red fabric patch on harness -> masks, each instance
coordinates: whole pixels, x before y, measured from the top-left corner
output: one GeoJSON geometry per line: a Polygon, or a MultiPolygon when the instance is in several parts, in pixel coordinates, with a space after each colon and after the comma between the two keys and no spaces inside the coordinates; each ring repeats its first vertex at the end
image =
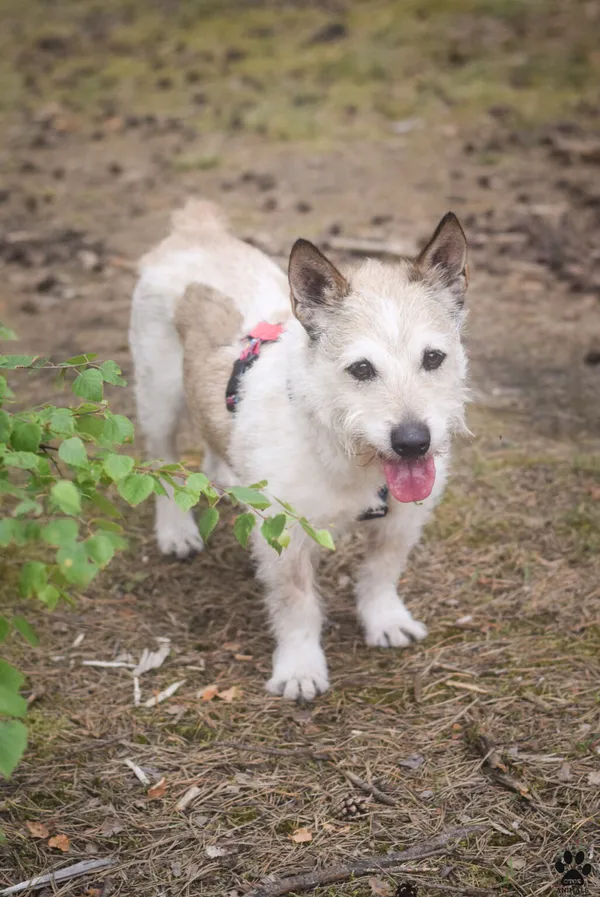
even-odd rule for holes
{"type": "Polygon", "coordinates": [[[276,341],[283,332],[284,328],[282,324],[273,324],[266,322],[259,322],[248,335],[251,339],[257,339],[265,342],[276,341]]]}

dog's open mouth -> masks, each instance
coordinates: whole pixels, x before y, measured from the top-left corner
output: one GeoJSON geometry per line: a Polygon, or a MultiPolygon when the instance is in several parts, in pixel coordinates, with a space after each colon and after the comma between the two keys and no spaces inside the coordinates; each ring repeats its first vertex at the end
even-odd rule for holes
{"type": "Polygon", "coordinates": [[[435,481],[436,473],[435,461],[431,453],[419,459],[383,459],[383,469],[389,491],[398,502],[413,502],[425,500],[431,493],[435,481]]]}

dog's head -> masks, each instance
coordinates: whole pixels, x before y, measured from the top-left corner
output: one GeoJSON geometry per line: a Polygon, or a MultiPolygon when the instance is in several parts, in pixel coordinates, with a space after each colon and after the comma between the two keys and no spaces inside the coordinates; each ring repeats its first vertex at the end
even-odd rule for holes
{"type": "Polygon", "coordinates": [[[464,298],[468,282],[466,237],[455,215],[449,212],[441,221],[427,246],[416,259],[387,264],[368,259],[346,278],[313,244],[298,239],[290,255],[289,274],[293,312],[309,335],[309,361],[302,390],[314,414],[335,433],[347,452],[381,464],[391,493],[400,501],[420,501],[430,495],[435,479],[435,457],[447,451],[452,432],[464,427],[466,357],[461,341],[464,298]]]}

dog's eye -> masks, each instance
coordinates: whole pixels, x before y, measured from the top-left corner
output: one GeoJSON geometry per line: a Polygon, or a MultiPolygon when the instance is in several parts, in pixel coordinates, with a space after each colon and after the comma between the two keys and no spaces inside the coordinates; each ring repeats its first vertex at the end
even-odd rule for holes
{"type": "Polygon", "coordinates": [[[437,350],[428,350],[424,352],[422,363],[423,368],[428,371],[437,370],[441,365],[447,356],[444,352],[437,350]]]}
{"type": "Polygon", "coordinates": [[[357,380],[362,381],[366,381],[374,379],[378,374],[372,364],[368,360],[364,359],[351,364],[346,370],[357,380]]]}

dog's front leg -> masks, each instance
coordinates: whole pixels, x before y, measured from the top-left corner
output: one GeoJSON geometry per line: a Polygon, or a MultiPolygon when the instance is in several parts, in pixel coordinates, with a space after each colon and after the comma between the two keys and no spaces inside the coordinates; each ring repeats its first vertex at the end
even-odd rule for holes
{"type": "Polygon", "coordinates": [[[417,510],[408,515],[391,512],[387,517],[363,524],[370,528],[365,558],[359,570],[356,586],[357,613],[365,634],[366,643],[371,646],[384,647],[404,647],[414,641],[423,639],[427,634],[427,628],[414,618],[398,595],[397,584],[411,549],[418,540],[424,522],[417,510]]]}
{"type": "Polygon", "coordinates": [[[329,685],[326,659],[320,643],[323,614],[319,597],[315,589],[313,559],[316,549],[303,533],[294,533],[290,543],[280,556],[260,537],[255,538],[254,548],[258,563],[258,575],[266,587],[266,601],[276,645],[273,657],[273,674],[266,686],[268,691],[292,700],[301,699],[310,700],[326,691],[329,685]]]}

